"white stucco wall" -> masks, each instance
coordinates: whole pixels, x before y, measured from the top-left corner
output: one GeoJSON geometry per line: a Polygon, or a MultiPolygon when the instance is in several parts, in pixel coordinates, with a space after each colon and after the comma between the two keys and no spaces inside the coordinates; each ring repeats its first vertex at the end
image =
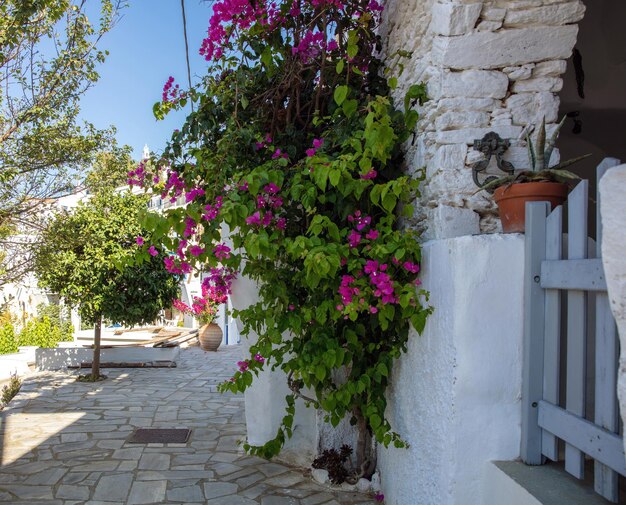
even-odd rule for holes
{"type": "Polygon", "coordinates": [[[602,257],[607,283],[609,299],[612,311],[617,323],[621,349],[618,374],[618,394],[622,419],[626,421],[626,227],[626,165],[620,165],[607,171],[600,181],[600,200],[603,232],[602,239],[602,257]]]}
{"type": "Polygon", "coordinates": [[[412,335],[407,353],[394,366],[391,385],[388,391],[388,412],[393,428],[411,444],[409,449],[379,449],[379,465],[386,505],[464,505],[481,503],[487,461],[514,459],[519,456],[521,412],[521,360],[522,356],[524,240],[522,235],[483,235],[433,241],[425,244],[423,254],[424,287],[432,293],[430,300],[435,309],[422,336],[412,335]]]}
{"type": "MultiPolygon", "coordinates": [[[[253,445],[261,445],[275,437],[281,420],[285,414],[285,397],[290,393],[285,374],[280,370],[266,369],[255,378],[252,385],[245,392],[245,411],[248,442],[253,445]]],[[[305,466],[310,465],[316,454],[317,444],[317,432],[316,411],[305,406],[303,400],[297,400],[293,428],[293,436],[286,443],[278,459],[294,464],[305,466]]],[[[241,310],[259,301],[257,283],[240,274],[233,283],[231,301],[234,309],[241,310]]],[[[241,336],[243,358],[250,359],[249,347],[258,340],[258,335],[252,330],[249,335],[241,336]]],[[[238,320],[239,331],[244,330],[238,320]]]]}

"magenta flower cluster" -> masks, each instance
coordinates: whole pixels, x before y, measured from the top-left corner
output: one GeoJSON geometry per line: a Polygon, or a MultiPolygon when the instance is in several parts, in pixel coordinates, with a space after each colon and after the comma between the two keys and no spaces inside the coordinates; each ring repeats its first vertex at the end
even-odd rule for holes
{"type": "Polygon", "coordinates": [[[128,172],[127,175],[127,182],[129,186],[136,186],[143,187],[146,175],[145,160],[144,160],[139,163],[135,169],[128,172]]]}
{"type": "Polygon", "coordinates": [[[282,197],[278,195],[280,189],[275,183],[268,183],[257,196],[256,201],[257,210],[245,219],[247,225],[266,228],[272,224],[279,230],[284,230],[286,227],[286,218],[275,215],[275,212],[281,208],[284,202],[282,197]]]}

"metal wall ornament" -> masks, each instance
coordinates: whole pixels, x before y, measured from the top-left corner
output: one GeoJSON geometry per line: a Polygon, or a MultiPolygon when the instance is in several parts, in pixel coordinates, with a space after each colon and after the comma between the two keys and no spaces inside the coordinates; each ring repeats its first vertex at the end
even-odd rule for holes
{"type": "MultiPolygon", "coordinates": [[[[485,172],[490,163],[492,156],[495,156],[497,165],[500,170],[508,174],[512,175],[515,170],[513,164],[503,159],[503,156],[510,146],[510,140],[501,138],[497,133],[492,131],[487,133],[483,138],[474,140],[473,149],[485,154],[485,159],[474,163],[472,167],[472,176],[475,184],[482,189],[487,183],[498,178],[495,176],[489,176],[480,182],[479,173],[485,172]]],[[[490,193],[493,193],[493,190],[486,190],[490,193]]]]}

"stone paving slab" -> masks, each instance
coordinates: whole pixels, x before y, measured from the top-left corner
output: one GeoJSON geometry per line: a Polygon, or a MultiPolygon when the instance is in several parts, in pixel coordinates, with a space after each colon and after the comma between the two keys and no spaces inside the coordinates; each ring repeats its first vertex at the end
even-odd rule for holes
{"type": "Polygon", "coordinates": [[[315,483],[300,470],[247,455],[239,447],[238,442],[245,437],[244,401],[241,395],[217,393],[217,385],[231,375],[242,351],[233,345],[208,354],[195,347],[182,349],[177,369],[107,369],[108,380],[96,384],[77,383],[73,373],[49,372],[36,373],[26,379],[21,391],[0,414],[0,504],[33,505],[135,505],[153,504],[203,505],[375,505],[368,495],[330,490],[315,483]],[[125,441],[136,427],[193,429],[187,444],[129,444],[125,441]]]}

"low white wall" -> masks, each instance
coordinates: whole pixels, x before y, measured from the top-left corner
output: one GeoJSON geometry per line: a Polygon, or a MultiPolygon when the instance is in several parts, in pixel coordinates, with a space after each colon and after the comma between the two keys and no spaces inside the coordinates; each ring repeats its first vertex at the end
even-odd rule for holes
{"type": "Polygon", "coordinates": [[[612,312],[616,320],[619,334],[621,351],[618,375],[618,394],[622,419],[626,422],[626,227],[626,165],[622,165],[609,169],[600,181],[600,201],[602,221],[602,257],[612,312]]]}
{"type": "MultiPolygon", "coordinates": [[[[180,347],[163,348],[145,347],[117,347],[119,348],[105,349],[101,349],[101,362],[133,362],[162,361],[166,360],[175,361],[178,357],[180,353],[180,347]]],[[[86,348],[39,348],[35,350],[37,370],[55,370],[80,365],[81,362],[91,362],[93,357],[93,350],[86,348]]]]}
{"type": "Polygon", "coordinates": [[[523,235],[499,235],[464,236],[424,244],[422,267],[424,287],[431,292],[430,302],[435,308],[422,336],[412,333],[407,352],[394,366],[391,385],[388,391],[388,413],[392,426],[410,445],[409,449],[379,448],[379,465],[386,505],[476,505],[482,503],[483,485],[489,460],[512,460],[518,457],[520,448],[524,246],[523,235]]]}
{"type": "Polygon", "coordinates": [[[36,347],[32,346],[24,346],[19,348],[19,353],[13,353],[0,355],[0,380],[8,379],[13,374],[17,374],[18,376],[22,376],[30,371],[29,365],[35,363],[35,351],[36,347]]]}

